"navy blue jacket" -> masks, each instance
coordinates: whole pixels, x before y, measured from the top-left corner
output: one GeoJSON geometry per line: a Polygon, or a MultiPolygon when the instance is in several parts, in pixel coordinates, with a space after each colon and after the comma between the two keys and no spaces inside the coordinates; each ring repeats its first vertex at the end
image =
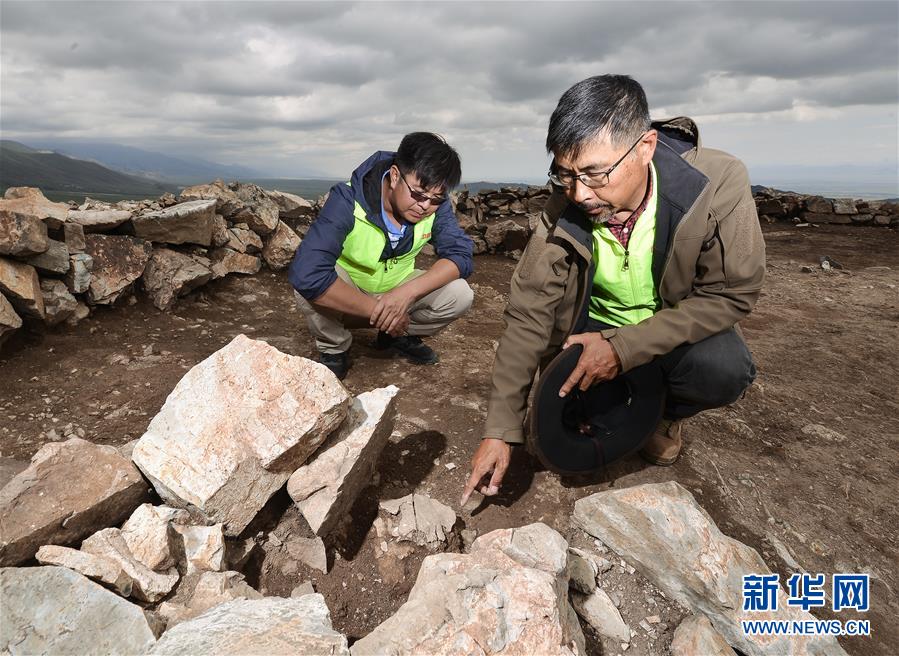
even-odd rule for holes
{"type": "MultiPolygon", "coordinates": [[[[328,199],[295,254],[289,270],[289,280],[298,293],[310,301],[317,299],[333,284],[337,277],[335,266],[343,248],[344,240],[355,226],[354,203],[358,201],[366,213],[369,221],[388,233],[381,214],[381,178],[394,162],[395,152],[377,151],[352,173],[351,186],[342,183],[332,186],[328,199]]],[[[431,242],[438,257],[450,260],[456,264],[462,278],[467,278],[473,270],[473,243],[459,226],[449,199],[438,207],[433,225],[431,242]]],[[[381,261],[410,252],[413,241],[413,230],[407,230],[396,246],[392,247],[388,238],[381,256],[381,261]]]]}

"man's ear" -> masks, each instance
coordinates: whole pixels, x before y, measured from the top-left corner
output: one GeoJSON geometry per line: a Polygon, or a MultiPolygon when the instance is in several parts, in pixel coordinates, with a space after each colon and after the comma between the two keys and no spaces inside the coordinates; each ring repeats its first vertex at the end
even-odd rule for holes
{"type": "Polygon", "coordinates": [[[643,166],[648,166],[652,159],[657,145],[658,137],[658,133],[656,129],[651,129],[646,132],[637,148],[640,154],[641,159],[643,166]]]}

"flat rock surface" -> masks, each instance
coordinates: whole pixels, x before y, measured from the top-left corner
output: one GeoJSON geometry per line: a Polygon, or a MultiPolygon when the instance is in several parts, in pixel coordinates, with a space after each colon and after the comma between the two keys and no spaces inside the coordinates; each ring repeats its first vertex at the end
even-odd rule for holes
{"type": "Polygon", "coordinates": [[[40,546],[47,544],[71,544],[104,527],[121,523],[147,496],[147,484],[134,466],[111,447],[96,445],[81,439],[74,438],[64,442],[47,444],[33,457],[29,468],[20,473],[0,491],[0,565],[16,565],[32,557],[40,546]]]}
{"type": "Polygon", "coordinates": [[[91,304],[112,304],[141,276],[149,259],[153,247],[146,241],[127,236],[113,235],[86,235],[86,253],[92,257],[92,271],[87,296],[91,304]]]}
{"type": "Polygon", "coordinates": [[[0,255],[8,255],[21,257],[39,254],[46,250],[48,246],[47,226],[41,219],[36,216],[0,208],[0,255]]]}
{"type": "Polygon", "coordinates": [[[0,257],[0,290],[20,315],[43,320],[45,311],[40,286],[40,281],[36,270],[31,265],[0,257]]]}
{"type": "Polygon", "coordinates": [[[214,654],[222,656],[254,655],[259,654],[293,656],[297,654],[349,656],[346,638],[332,629],[328,609],[321,595],[313,594],[293,599],[272,598],[232,601],[216,606],[194,619],[182,623],[166,632],[148,653],[159,656],[214,654]]]}
{"type": "Polygon", "coordinates": [[[209,246],[211,242],[214,218],[216,211],[216,202],[212,200],[195,200],[180,203],[164,209],[139,215],[132,218],[135,235],[148,241],[175,244],[191,243],[205,246],[209,246]]]}
{"type": "Polygon", "coordinates": [[[85,233],[96,233],[105,232],[113,229],[124,223],[132,218],[132,213],[126,210],[110,209],[93,209],[89,210],[68,210],[68,220],[73,223],[82,227],[85,233]]]}
{"type": "Polygon", "coordinates": [[[156,641],[142,609],[75,572],[60,567],[0,568],[0,597],[3,601],[3,611],[0,615],[0,652],[16,655],[45,654],[81,656],[85,654],[141,654],[156,641]]]}

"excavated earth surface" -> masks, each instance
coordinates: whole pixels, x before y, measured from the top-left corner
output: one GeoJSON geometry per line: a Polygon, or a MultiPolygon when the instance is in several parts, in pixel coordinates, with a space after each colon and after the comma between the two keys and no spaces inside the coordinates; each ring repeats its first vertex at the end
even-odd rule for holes
{"type": "MultiPolygon", "coordinates": [[[[799,566],[810,572],[871,571],[871,638],[840,639],[852,654],[891,654],[899,641],[899,575],[894,557],[899,550],[899,394],[899,236],[895,230],[852,226],[797,227],[766,224],[769,280],[755,311],[742,326],[760,372],[756,383],[744,398],[729,408],[705,413],[688,424],[684,456],[671,468],[650,467],[634,455],[591,480],[567,480],[543,470],[525,451],[517,450],[501,496],[461,519],[479,533],[544,521],[580,546],[592,544],[569,523],[575,500],[607,488],[674,479],[688,487],[725,533],[756,548],[783,580],[799,566]],[[823,271],[818,261],[825,254],[842,265],[843,270],[823,271]]],[[[275,496],[245,534],[262,534],[263,547],[246,566],[247,579],[267,595],[287,595],[301,581],[310,579],[327,600],[335,626],[353,641],[364,635],[403,604],[425,552],[418,550],[403,559],[382,557],[373,523],[379,501],[420,491],[456,508],[471,456],[481,436],[493,358],[514,261],[482,255],[471,280],[476,299],[472,311],[434,340],[442,361],[434,367],[415,367],[371,348],[372,331],[356,331],[347,387],[355,393],[394,383],[401,388],[395,432],[380,461],[378,474],[360,497],[342,534],[330,538],[328,575],[307,568],[276,547],[282,539],[309,532],[285,492],[275,496]]],[[[0,456],[26,460],[45,442],[76,434],[102,444],[121,445],[140,436],[180,377],[191,367],[242,332],[292,354],[312,356],[315,348],[295,305],[285,273],[264,272],[249,278],[229,277],[181,300],[169,314],[158,311],[145,299],[113,309],[102,308],[74,328],[13,336],[0,357],[0,456]]],[[[618,592],[622,615],[635,633],[627,654],[663,654],[684,611],[661,597],[642,578],[617,565],[606,576],[607,588],[618,592]],[[655,614],[661,620],[650,633],[639,626],[640,619],[655,614]]],[[[619,653],[618,645],[587,634],[592,653],[619,653]]],[[[848,619],[848,614],[816,609],[817,617],[848,619]]]]}

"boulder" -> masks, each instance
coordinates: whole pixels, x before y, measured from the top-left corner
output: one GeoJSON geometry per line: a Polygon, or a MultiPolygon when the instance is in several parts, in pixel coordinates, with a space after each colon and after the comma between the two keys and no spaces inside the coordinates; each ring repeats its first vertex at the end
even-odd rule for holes
{"type": "Polygon", "coordinates": [[[625,643],[630,642],[631,636],[631,630],[622,618],[618,609],[603,589],[597,587],[591,594],[585,594],[575,591],[571,591],[571,602],[578,615],[601,635],[625,643]]]}
{"type": "Polygon", "coordinates": [[[382,540],[406,541],[431,548],[440,548],[448,543],[457,518],[453,509],[425,495],[414,493],[401,498],[380,502],[381,515],[375,520],[375,526],[379,536],[382,540]]]}
{"type": "Polygon", "coordinates": [[[43,320],[45,316],[45,311],[38,274],[33,266],[0,257],[0,290],[17,312],[21,316],[43,320]]]}
{"type": "Polygon", "coordinates": [[[35,216],[8,210],[0,209],[0,254],[23,257],[39,254],[46,250],[48,245],[47,225],[41,220],[35,216]]]}
{"type": "Polygon", "coordinates": [[[86,252],[92,259],[93,266],[87,296],[88,302],[92,304],[112,304],[128,291],[133,282],[142,275],[153,249],[149,242],[127,236],[88,234],[86,238],[86,252]]]}
{"type": "Polygon", "coordinates": [[[133,216],[131,211],[115,209],[92,209],[88,210],[68,210],[68,221],[81,226],[83,233],[101,233],[110,231],[130,220],[133,216]]]}
{"type": "Polygon", "coordinates": [[[321,536],[328,534],[350,510],[359,492],[369,484],[379,456],[393,429],[395,417],[395,397],[399,390],[393,385],[361,394],[354,398],[346,418],[337,433],[329,439],[313,460],[296,470],[288,481],[287,490],[314,532],[321,536]]]}
{"type": "Polygon", "coordinates": [[[80,547],[82,551],[107,559],[118,564],[133,581],[131,596],[143,602],[153,603],[162,599],[174,588],[180,577],[175,567],[159,572],[152,570],[139,561],[130,551],[120,529],[116,528],[106,528],[85,539],[80,547]]]}
{"type": "Polygon", "coordinates": [[[238,196],[243,203],[243,207],[233,215],[228,217],[235,223],[246,223],[251,230],[264,237],[274,231],[279,221],[279,208],[275,201],[259,186],[252,184],[239,184],[235,190],[238,196]]]}
{"type": "Polygon", "coordinates": [[[212,278],[211,261],[199,256],[191,256],[166,248],[157,248],[153,250],[142,276],[142,283],[145,291],[159,310],[168,310],[174,303],[177,297],[184,295],[208,282],[212,278]]]}
{"type": "Polygon", "coordinates": [[[275,190],[267,192],[268,196],[274,201],[278,207],[279,215],[280,219],[294,219],[311,216],[316,212],[313,203],[299,196],[292,194],[275,190]]]}
{"type": "Polygon", "coordinates": [[[218,179],[212,183],[197,185],[185,188],[179,195],[179,201],[211,200],[216,200],[216,212],[229,219],[242,208],[244,203],[222,180],[218,179]]]}
{"type": "Polygon", "coordinates": [[[708,618],[700,614],[695,614],[687,617],[680,623],[674,633],[670,648],[671,656],[735,656],[735,652],[718,632],[712,626],[708,618]]]}
{"type": "Polygon", "coordinates": [[[529,236],[529,232],[526,228],[511,220],[506,220],[490,224],[487,229],[484,237],[489,248],[494,252],[511,252],[517,250],[522,250],[526,247],[529,236]]]}
{"type": "Polygon", "coordinates": [[[44,221],[49,229],[57,229],[63,226],[67,219],[68,207],[67,203],[57,203],[49,201],[38,188],[30,187],[12,187],[5,190],[4,199],[0,201],[0,210],[6,210],[36,217],[44,221]]]}
{"type": "Polygon", "coordinates": [[[272,495],[342,421],[351,402],[347,391],[326,367],[306,359],[284,354],[266,343],[239,335],[223,348],[192,368],[179,382],[134,449],[132,458],[167,503],[195,512],[208,523],[223,523],[226,535],[238,535],[272,495]]]}
{"type": "Polygon", "coordinates": [[[76,253],[70,255],[70,266],[64,278],[64,282],[71,293],[76,294],[80,294],[85,292],[89,289],[93,266],[93,258],[86,253],[76,253]]]}
{"type": "Polygon", "coordinates": [[[854,215],[858,213],[855,201],[851,198],[837,198],[832,200],[833,206],[833,211],[835,214],[854,215]]]}
{"type": "Polygon", "coordinates": [[[820,196],[810,196],[805,199],[805,209],[812,213],[821,214],[833,214],[833,205],[831,201],[820,196]]]}
{"type": "Polygon", "coordinates": [[[273,232],[266,238],[264,247],[262,251],[262,256],[268,266],[275,271],[288,267],[301,241],[299,237],[285,222],[279,222],[273,232]]]}
{"type": "Polygon", "coordinates": [[[212,265],[213,279],[220,278],[232,273],[251,274],[257,273],[261,267],[261,258],[252,255],[239,253],[231,249],[225,248],[211,250],[209,254],[212,265]]]}
{"type": "Polygon", "coordinates": [[[155,571],[167,570],[176,565],[173,546],[177,536],[173,526],[188,524],[191,519],[187,511],[166,506],[155,506],[147,502],[138,507],[121,528],[121,534],[131,554],[146,567],[155,571]]]}
{"type": "Polygon", "coordinates": [[[65,274],[68,270],[70,265],[68,248],[64,242],[51,239],[48,239],[48,248],[43,252],[37,255],[28,258],[27,263],[35,267],[39,272],[50,275],[61,274],[65,274]]]}
{"type": "MultiPolygon", "coordinates": [[[[749,656],[785,653],[827,655],[844,653],[834,638],[826,636],[747,636],[741,631],[743,575],[771,573],[769,568],[754,549],[724,535],[686,489],[674,482],[649,484],[601,492],[575,502],[574,522],[607,545],[650,580],[669,597],[695,612],[705,614],[719,633],[732,645],[749,656]]],[[[752,612],[752,620],[814,620],[810,614],[788,605],[785,591],[781,587],[778,596],[778,611],[752,612]]]]}
{"type": "Polygon", "coordinates": [[[175,244],[191,243],[209,247],[212,239],[213,221],[216,211],[216,202],[212,200],[198,200],[183,202],[161,210],[147,213],[132,218],[135,235],[148,241],[175,244]]]}
{"type": "Polygon", "coordinates": [[[48,326],[52,326],[65,321],[73,315],[78,305],[77,300],[70,294],[66,285],[63,281],[49,278],[40,282],[45,310],[45,320],[48,326]]]}
{"type": "Polygon", "coordinates": [[[215,214],[213,218],[213,224],[212,228],[211,241],[210,245],[214,248],[218,248],[227,244],[230,237],[228,233],[228,224],[225,218],[220,214],[215,214]]]}
{"type": "Polygon", "coordinates": [[[225,570],[225,543],[221,523],[210,526],[175,525],[174,529],[181,536],[187,574],[204,571],[219,572],[225,570]]]}
{"type": "Polygon", "coordinates": [[[349,656],[346,638],[333,630],[328,609],[322,596],[317,593],[296,598],[239,599],[215,606],[197,617],[171,628],[147,653],[156,656],[192,656],[198,654],[212,654],[230,656],[265,654],[269,656],[304,654],[326,654],[340,656],[349,656]]]}
{"type": "Polygon", "coordinates": [[[22,326],[22,321],[13,307],[2,293],[0,293],[0,345],[2,345],[3,341],[13,332],[22,326]]]}
{"type": "Polygon", "coordinates": [[[101,528],[121,523],[135,508],[147,499],[147,486],[137,469],[112,447],[98,445],[73,437],[65,442],[47,443],[34,456],[28,469],[20,473],[0,491],[0,566],[16,565],[32,557],[40,546],[48,544],[71,544],[101,528]]]}
{"type": "Polygon", "coordinates": [[[470,554],[440,553],[425,558],[407,601],[395,614],[353,645],[351,652],[358,656],[373,654],[505,653],[510,654],[579,654],[585,652],[583,635],[576,617],[567,600],[567,544],[561,535],[541,523],[520,528],[495,531],[475,540],[470,554]]]}
{"type": "Polygon", "coordinates": [[[116,561],[67,547],[52,545],[45,545],[39,548],[35,557],[38,562],[44,565],[50,565],[68,568],[102,584],[124,597],[131,596],[133,581],[116,561]]]}
{"type": "MultiPolygon", "coordinates": [[[[239,253],[259,253],[263,248],[263,240],[254,232],[246,227],[235,226],[227,230],[228,235],[228,239],[225,246],[239,253]]],[[[245,226],[245,224],[240,225],[245,226]]]]}
{"type": "Polygon", "coordinates": [[[63,227],[63,240],[68,248],[70,254],[83,253],[86,247],[85,236],[85,231],[82,225],[72,222],[67,222],[63,227]]]}
{"type": "Polygon", "coordinates": [[[0,599],[4,600],[0,621],[0,652],[8,654],[56,654],[60,655],[105,654],[143,654],[155,641],[155,636],[142,609],[73,571],[62,567],[0,568],[0,599]]]}
{"type": "Polygon", "coordinates": [[[202,572],[196,576],[184,578],[172,599],[161,602],[156,611],[164,618],[169,629],[180,623],[194,618],[208,610],[223,603],[237,599],[262,599],[262,595],[246,583],[243,575],[237,571],[202,572]]]}

